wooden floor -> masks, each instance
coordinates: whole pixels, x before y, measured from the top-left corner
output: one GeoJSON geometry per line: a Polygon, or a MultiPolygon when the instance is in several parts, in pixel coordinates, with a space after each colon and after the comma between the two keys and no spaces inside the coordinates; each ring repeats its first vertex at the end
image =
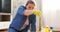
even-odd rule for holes
{"type": "Polygon", "coordinates": [[[4,30],[0,30],[0,32],[8,32],[8,30],[6,29],[2,29],[4,30]]]}
{"type": "Polygon", "coordinates": [[[60,32],[60,30],[55,30],[52,32],[60,32]]]}
{"type": "MultiPolygon", "coordinates": [[[[8,30],[6,29],[2,29],[4,30],[0,30],[0,32],[8,32],[8,30]]],[[[60,32],[60,31],[52,31],[55,32],[60,32]]]]}

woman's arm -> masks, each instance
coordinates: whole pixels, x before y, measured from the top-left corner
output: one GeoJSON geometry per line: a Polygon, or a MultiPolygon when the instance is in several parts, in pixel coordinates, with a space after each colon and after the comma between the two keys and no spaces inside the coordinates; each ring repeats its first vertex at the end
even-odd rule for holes
{"type": "Polygon", "coordinates": [[[25,16],[28,16],[33,14],[35,12],[32,10],[25,10],[24,13],[25,16]]]}
{"type": "Polygon", "coordinates": [[[35,12],[32,10],[27,10],[26,8],[26,11],[24,6],[20,6],[18,9],[17,13],[20,15],[23,15],[28,16],[33,14],[35,12]]]}

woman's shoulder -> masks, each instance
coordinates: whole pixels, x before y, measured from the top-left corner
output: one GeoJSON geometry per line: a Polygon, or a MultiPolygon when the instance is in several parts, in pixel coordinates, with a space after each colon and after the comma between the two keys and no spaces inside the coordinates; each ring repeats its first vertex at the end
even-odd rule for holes
{"type": "Polygon", "coordinates": [[[18,7],[20,8],[26,8],[26,7],[22,5],[20,6],[18,7]]]}

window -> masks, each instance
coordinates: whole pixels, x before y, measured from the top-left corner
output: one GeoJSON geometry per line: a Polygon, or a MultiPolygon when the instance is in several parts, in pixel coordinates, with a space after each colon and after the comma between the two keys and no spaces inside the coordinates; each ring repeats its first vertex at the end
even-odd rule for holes
{"type": "Polygon", "coordinates": [[[11,0],[0,0],[0,4],[1,2],[0,7],[0,13],[11,13],[11,0]]]}
{"type": "Polygon", "coordinates": [[[11,16],[10,18],[11,14],[11,0],[0,0],[0,22],[9,21],[10,21],[10,20],[11,16]]]}

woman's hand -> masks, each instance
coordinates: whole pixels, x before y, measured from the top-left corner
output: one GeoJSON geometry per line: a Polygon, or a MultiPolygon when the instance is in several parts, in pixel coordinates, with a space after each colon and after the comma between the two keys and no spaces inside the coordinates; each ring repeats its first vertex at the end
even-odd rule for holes
{"type": "Polygon", "coordinates": [[[34,12],[34,10],[25,10],[24,13],[25,16],[28,16],[33,14],[34,12]]]}

